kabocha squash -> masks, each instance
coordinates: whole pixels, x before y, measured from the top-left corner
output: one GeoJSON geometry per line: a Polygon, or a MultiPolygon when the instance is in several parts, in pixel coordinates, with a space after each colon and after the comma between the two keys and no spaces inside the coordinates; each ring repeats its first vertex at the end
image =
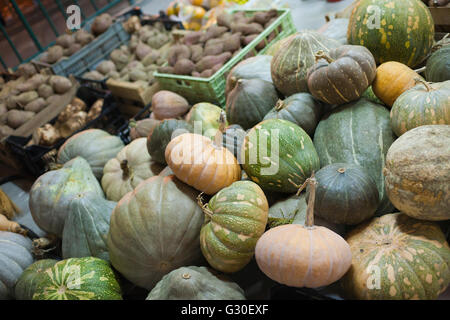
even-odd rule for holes
{"type": "Polygon", "coordinates": [[[63,232],[64,224],[69,211],[70,202],[75,198],[86,193],[92,193],[100,197],[105,197],[102,188],[93,174],[89,165],[81,156],[76,158],[64,164],[61,169],[49,171],[42,175],[35,181],[30,190],[29,204],[31,215],[38,226],[43,230],[61,237],[63,232]]]}
{"type": "Polygon", "coordinates": [[[280,45],[280,47],[273,57],[271,64],[271,69],[272,81],[277,89],[286,96],[301,92],[308,92],[307,82],[306,78],[308,69],[315,64],[315,53],[322,49],[326,54],[331,49],[338,47],[340,43],[317,32],[313,31],[302,31],[286,38],[280,45]]]}
{"type": "Polygon", "coordinates": [[[276,90],[272,83],[261,79],[239,79],[234,88],[228,95],[226,101],[226,108],[227,118],[230,123],[240,125],[246,130],[252,127],[261,121],[264,117],[275,105],[278,100],[278,95],[276,90]]]}
{"type": "Polygon", "coordinates": [[[317,99],[329,104],[341,104],[357,100],[372,83],[375,77],[376,71],[376,66],[374,58],[368,49],[362,46],[352,45],[344,45],[334,49],[330,50],[328,54],[321,51],[316,52],[316,63],[308,70],[307,81],[309,92],[317,99]]]}
{"type": "Polygon", "coordinates": [[[450,80],[445,82],[429,84],[422,80],[418,80],[419,84],[405,92],[397,98],[392,107],[390,115],[392,128],[396,135],[400,136],[407,131],[419,126],[437,124],[450,124],[450,80]]]}
{"type": "Polygon", "coordinates": [[[450,45],[447,44],[432,54],[427,60],[425,72],[425,77],[427,81],[432,82],[440,82],[450,80],[450,45]]]}
{"type": "Polygon", "coordinates": [[[416,85],[416,79],[423,79],[420,75],[405,65],[394,61],[390,61],[382,64],[377,68],[376,75],[372,85],[372,89],[375,95],[389,107],[392,107],[395,101],[402,93],[416,85]]]}
{"type": "Polygon", "coordinates": [[[411,217],[423,220],[450,220],[450,148],[450,125],[425,125],[413,129],[405,133],[392,144],[386,156],[386,163],[384,171],[386,190],[388,197],[396,208],[411,217]]]}
{"type": "Polygon", "coordinates": [[[195,263],[201,256],[199,239],[200,231],[204,218],[201,208],[196,204],[197,191],[179,181],[173,175],[164,177],[156,176],[148,179],[143,182],[133,191],[123,197],[112,213],[107,243],[111,262],[114,268],[134,284],[149,290],[153,288],[164,275],[177,268],[195,263]]]}
{"type": "MultiPolygon", "coordinates": [[[[376,183],[366,170],[358,165],[342,163],[333,163],[322,168],[315,174],[318,184],[316,191],[316,198],[314,210],[315,215],[333,223],[340,224],[355,225],[373,216],[379,204],[379,195],[376,183]]],[[[307,195],[309,192],[309,188],[307,188],[307,195]]],[[[308,196],[305,200],[308,201],[308,196]]]]}
{"type": "Polygon", "coordinates": [[[109,160],[104,167],[103,174],[101,181],[102,187],[108,199],[114,201],[118,201],[127,193],[131,191],[141,182],[159,173],[163,168],[163,166],[157,163],[151,158],[146,149],[147,139],[145,138],[140,138],[133,141],[128,145],[122,148],[115,158],[109,160]]]}
{"type": "Polygon", "coordinates": [[[220,125],[220,115],[223,110],[219,107],[209,103],[198,103],[192,107],[186,117],[186,121],[192,125],[194,129],[194,133],[201,134],[213,140],[220,125]]]}
{"type": "Polygon", "coordinates": [[[203,255],[211,266],[217,270],[228,273],[236,272],[240,270],[248,264],[253,256],[256,243],[261,235],[263,234],[267,223],[268,213],[268,203],[264,193],[258,185],[250,181],[237,181],[230,186],[221,190],[211,198],[208,204],[203,206],[205,217],[205,222],[201,230],[200,237],[200,244],[203,255]]]}
{"type": "Polygon", "coordinates": [[[165,158],[165,150],[169,142],[174,138],[179,135],[184,133],[193,132],[193,128],[190,124],[183,120],[168,119],[170,120],[165,120],[155,127],[153,131],[148,135],[147,140],[147,149],[152,159],[160,164],[165,165],[167,164],[165,158]]]}
{"type": "Polygon", "coordinates": [[[43,274],[47,269],[55,265],[59,261],[52,259],[42,259],[44,260],[39,260],[33,263],[25,269],[26,270],[22,273],[15,286],[14,293],[15,291],[15,298],[18,300],[32,300],[33,296],[36,291],[36,287],[42,279],[44,275],[43,274]]]}
{"type": "Polygon", "coordinates": [[[227,148],[236,158],[239,163],[241,163],[241,152],[242,146],[246,133],[241,126],[237,125],[229,125],[225,130],[223,134],[223,146],[227,148]]]}
{"type": "Polygon", "coordinates": [[[290,121],[299,126],[311,137],[313,137],[315,129],[321,117],[324,107],[322,103],[314,98],[310,93],[297,93],[283,100],[279,100],[276,104],[274,109],[267,113],[263,120],[272,119],[282,119],[290,121]]]}
{"type": "Polygon", "coordinates": [[[48,268],[39,276],[40,280],[35,289],[34,288],[33,300],[122,300],[121,289],[114,273],[108,262],[98,258],[90,257],[84,257],[82,258],[72,258],[60,261],[48,268]]]}
{"type": "Polygon", "coordinates": [[[328,285],[340,279],[350,267],[352,256],[349,246],[343,238],[327,228],[314,225],[314,201],[316,180],[313,176],[308,181],[311,185],[310,199],[308,205],[305,225],[291,224],[283,225],[270,229],[261,236],[256,245],[255,256],[258,266],[264,274],[273,280],[289,286],[315,288],[328,285]]]}
{"type": "Polygon", "coordinates": [[[218,277],[205,267],[188,266],[179,268],[165,275],[151,291],[145,300],[245,300],[244,290],[235,283],[218,277]]]}
{"type": "Polygon", "coordinates": [[[63,164],[72,159],[78,156],[83,157],[89,164],[95,176],[99,179],[102,177],[105,164],[111,159],[115,157],[120,150],[125,146],[118,136],[113,136],[105,131],[98,129],[88,129],[76,134],[67,140],[60,148],[58,152],[57,159],[58,163],[63,164]]]}
{"type": "Polygon", "coordinates": [[[390,126],[389,111],[384,107],[378,104],[370,102],[363,97],[358,100],[335,108],[318,123],[314,137],[314,144],[320,159],[321,167],[334,163],[346,163],[359,165],[368,171],[368,172],[375,181],[379,192],[380,203],[376,213],[391,213],[393,208],[387,197],[384,184],[384,177],[382,171],[384,166],[386,154],[389,148],[396,138],[390,126]]]}
{"type": "Polygon", "coordinates": [[[384,105],[384,102],[379,99],[374,93],[372,87],[373,86],[369,86],[369,88],[362,94],[362,98],[363,97],[369,100],[369,101],[383,105],[384,105]]]}
{"type": "Polygon", "coordinates": [[[17,281],[23,272],[29,265],[33,263],[32,246],[31,240],[21,235],[15,233],[4,231],[0,231],[0,300],[14,299],[14,287],[17,281]]]}
{"type": "Polygon", "coordinates": [[[167,119],[176,118],[185,114],[189,111],[189,104],[186,99],[179,95],[170,91],[162,90],[153,95],[152,100],[152,112],[155,118],[159,120],[167,119]]]}
{"type": "Polygon", "coordinates": [[[341,282],[347,296],[354,299],[369,300],[403,300],[408,299],[415,300],[436,299],[440,293],[446,289],[450,282],[450,250],[443,233],[438,225],[432,222],[420,221],[409,217],[401,213],[392,213],[372,220],[357,227],[348,234],[346,238],[353,256],[352,266],[341,282]]]}
{"type": "Polygon", "coordinates": [[[374,56],[378,65],[387,61],[397,61],[412,67],[416,66],[424,60],[430,51],[434,41],[434,24],[433,19],[429,10],[421,0],[362,0],[357,3],[350,16],[347,37],[349,44],[362,45],[368,48],[374,56]]]}
{"type": "Polygon", "coordinates": [[[289,121],[280,119],[265,120],[258,124],[249,131],[245,137],[242,152],[242,164],[243,168],[250,178],[265,190],[270,191],[290,193],[296,192],[301,184],[310,176],[312,172],[320,168],[320,164],[318,155],[311,139],[305,131],[295,124],[289,121]]]}

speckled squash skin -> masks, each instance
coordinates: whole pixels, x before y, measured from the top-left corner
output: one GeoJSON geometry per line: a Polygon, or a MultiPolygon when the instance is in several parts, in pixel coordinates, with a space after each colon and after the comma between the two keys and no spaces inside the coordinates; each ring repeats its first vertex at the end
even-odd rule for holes
{"type": "Polygon", "coordinates": [[[43,273],[33,296],[33,300],[122,300],[121,289],[114,272],[107,261],[98,258],[88,257],[82,258],[72,258],[60,261],[49,268],[43,273]]]}
{"type": "Polygon", "coordinates": [[[421,300],[436,299],[440,293],[446,289],[450,282],[450,249],[440,228],[436,223],[416,220],[401,213],[394,213],[385,215],[358,226],[347,235],[346,239],[350,246],[353,257],[352,266],[341,282],[344,291],[349,298],[364,300],[421,300]]]}
{"type": "Polygon", "coordinates": [[[42,259],[44,260],[39,260],[31,264],[22,274],[18,280],[15,286],[15,298],[18,300],[32,300],[35,291],[38,284],[41,280],[45,271],[49,268],[55,265],[59,261],[52,259],[42,259]]]}
{"type": "Polygon", "coordinates": [[[387,61],[397,61],[412,67],[416,66],[424,60],[430,51],[434,40],[434,24],[433,19],[429,10],[423,2],[419,0],[360,0],[354,8],[350,17],[347,34],[348,44],[362,45],[368,48],[374,56],[378,65],[387,61]]]}
{"type": "Polygon", "coordinates": [[[425,77],[427,81],[432,82],[441,82],[445,81],[450,80],[450,45],[447,44],[432,54],[427,60],[425,72],[425,77]]]}
{"type": "Polygon", "coordinates": [[[450,147],[450,125],[426,125],[412,129],[404,134],[394,142],[387,153],[384,172],[387,195],[396,208],[406,214],[416,219],[437,221],[450,219],[450,147]]]}
{"type": "Polygon", "coordinates": [[[246,266],[250,261],[254,253],[256,242],[263,233],[267,224],[268,212],[268,203],[264,193],[258,185],[250,181],[237,181],[230,186],[219,191],[209,202],[207,208],[208,212],[205,212],[205,222],[201,230],[200,237],[201,250],[208,263],[215,269],[223,272],[230,273],[237,272],[246,266]]]}
{"type": "Polygon", "coordinates": [[[421,83],[406,91],[398,97],[393,106],[390,115],[392,128],[396,135],[400,136],[409,130],[423,125],[442,124],[450,125],[450,80],[444,82],[431,84],[421,83]]]}
{"type": "Polygon", "coordinates": [[[179,268],[164,276],[152,290],[149,294],[146,300],[245,300],[244,291],[236,283],[222,279],[213,274],[207,267],[188,266],[179,268]]]}
{"type": "Polygon", "coordinates": [[[199,103],[194,105],[186,116],[186,121],[191,124],[194,129],[194,133],[203,135],[213,140],[219,127],[220,125],[220,115],[223,110],[219,107],[210,103],[199,103]]]}

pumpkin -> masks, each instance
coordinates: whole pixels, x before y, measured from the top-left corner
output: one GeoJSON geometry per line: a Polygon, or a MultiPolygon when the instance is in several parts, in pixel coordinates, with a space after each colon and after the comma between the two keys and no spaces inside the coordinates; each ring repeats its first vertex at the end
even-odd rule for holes
{"type": "Polygon", "coordinates": [[[385,104],[391,108],[395,101],[402,93],[411,88],[416,84],[416,78],[422,79],[422,77],[405,65],[394,61],[390,61],[382,64],[377,68],[376,75],[372,85],[372,89],[376,96],[385,104]]]}
{"type": "Polygon", "coordinates": [[[129,133],[131,140],[133,140],[144,137],[146,138],[149,134],[161,121],[161,120],[154,119],[150,118],[146,118],[146,119],[139,120],[137,121],[133,119],[131,119],[129,123],[130,133],[129,133]]]}
{"type": "Polygon", "coordinates": [[[8,300],[14,298],[14,287],[17,281],[23,272],[29,265],[33,263],[32,246],[31,240],[21,235],[15,233],[4,231],[0,231],[0,300],[8,300]]]}
{"type": "Polygon", "coordinates": [[[373,86],[369,86],[366,90],[362,95],[362,97],[363,97],[369,100],[369,101],[383,105],[384,105],[384,102],[379,99],[374,93],[372,87],[373,86]]]}
{"type": "Polygon", "coordinates": [[[220,116],[222,109],[215,105],[208,103],[198,103],[193,106],[189,112],[186,117],[186,121],[191,124],[194,129],[194,133],[201,134],[213,140],[220,125],[220,116]]]}
{"type": "Polygon", "coordinates": [[[245,300],[244,290],[233,282],[222,279],[218,277],[205,267],[187,266],[189,267],[182,267],[172,271],[163,277],[148,295],[146,300],[245,300]]]}
{"type": "MultiPolygon", "coordinates": [[[[355,164],[339,163],[333,163],[322,168],[315,174],[318,184],[316,191],[316,198],[314,210],[315,215],[333,223],[340,224],[355,225],[373,216],[379,204],[379,195],[376,183],[365,169],[355,164]]],[[[307,196],[306,201],[309,201],[307,196]]]]}
{"type": "Polygon", "coordinates": [[[315,129],[322,115],[323,105],[320,101],[315,99],[310,93],[297,93],[283,100],[279,100],[276,104],[274,109],[267,113],[263,120],[272,119],[282,119],[290,121],[299,126],[311,137],[313,137],[315,129]]]}
{"type": "Polygon", "coordinates": [[[354,299],[375,300],[436,299],[440,293],[446,289],[450,282],[450,249],[439,226],[433,222],[419,221],[400,213],[393,213],[374,219],[355,228],[346,237],[353,255],[352,267],[342,280],[341,284],[347,296],[354,299]]]}
{"type": "Polygon", "coordinates": [[[226,101],[226,110],[227,118],[231,123],[240,125],[246,130],[252,127],[261,121],[264,117],[275,105],[278,100],[278,94],[273,84],[267,81],[259,79],[239,79],[234,88],[228,95],[226,101]]]}
{"type": "Polygon", "coordinates": [[[374,58],[368,49],[362,46],[350,45],[344,45],[332,50],[327,54],[322,51],[316,52],[316,63],[308,70],[307,80],[309,92],[317,99],[330,104],[341,104],[357,100],[371,84],[375,78],[376,70],[376,66],[374,58]]]}
{"type": "Polygon", "coordinates": [[[37,261],[33,263],[24,270],[17,282],[15,286],[15,298],[18,300],[32,300],[34,294],[39,281],[41,281],[43,274],[47,269],[55,265],[59,261],[52,259],[43,259],[37,261]]]}
{"type": "Polygon", "coordinates": [[[430,82],[441,82],[445,81],[450,80],[450,45],[446,45],[432,54],[427,60],[425,72],[425,78],[430,82]]]}
{"type": "Polygon", "coordinates": [[[87,161],[80,157],[76,158],[64,164],[61,169],[49,171],[42,175],[35,181],[30,190],[29,205],[33,219],[42,230],[60,237],[62,236],[65,221],[68,214],[71,201],[80,195],[88,193],[92,193],[100,197],[104,197],[102,188],[93,174],[87,161]]]}
{"type": "Polygon", "coordinates": [[[160,164],[165,165],[167,164],[165,158],[165,150],[169,142],[175,137],[183,133],[192,132],[193,128],[190,124],[183,120],[168,119],[163,121],[155,127],[153,131],[148,135],[147,140],[147,149],[152,159],[160,164]]]}
{"type": "Polygon", "coordinates": [[[154,176],[144,181],[121,199],[112,213],[107,242],[111,263],[123,276],[136,285],[151,290],[164,275],[180,267],[194,263],[201,255],[199,239],[200,231],[204,219],[201,208],[197,204],[196,199],[198,192],[179,181],[173,175],[164,177],[154,176]]]}
{"type": "Polygon", "coordinates": [[[352,255],[349,246],[343,238],[327,228],[314,225],[314,199],[316,182],[313,175],[308,182],[312,184],[310,192],[305,225],[289,224],[278,226],[269,230],[263,234],[256,244],[255,256],[259,269],[270,278],[275,281],[289,286],[315,288],[328,285],[340,279],[350,267],[352,255]]]}
{"type": "Polygon", "coordinates": [[[150,156],[146,150],[147,138],[138,138],[125,147],[117,154],[115,158],[109,160],[105,165],[101,181],[102,187],[108,199],[114,201],[118,201],[127,193],[131,191],[141,182],[159,173],[163,168],[163,166],[155,162],[150,156]]]}
{"type": "Polygon", "coordinates": [[[189,111],[189,104],[187,100],[181,96],[173,92],[165,90],[161,90],[154,94],[152,98],[152,115],[158,120],[168,119],[175,118],[182,116],[189,111]]]}
{"type": "Polygon", "coordinates": [[[81,258],[71,258],[60,261],[45,270],[41,275],[38,283],[34,291],[33,300],[122,300],[121,289],[114,273],[108,262],[99,258],[91,257],[85,257],[81,258]]]}
{"type": "Polygon", "coordinates": [[[319,169],[320,165],[319,158],[311,139],[305,131],[295,124],[289,121],[280,119],[265,120],[258,124],[249,131],[245,137],[242,152],[243,169],[252,180],[261,186],[264,190],[277,192],[292,193],[296,192],[301,184],[310,176],[312,172],[319,169]]]}
{"type": "Polygon", "coordinates": [[[386,154],[389,148],[396,138],[390,126],[389,111],[381,105],[369,101],[364,98],[358,100],[341,106],[333,110],[320,121],[316,129],[314,137],[314,144],[320,159],[321,168],[333,163],[346,163],[358,165],[366,169],[377,185],[380,201],[376,214],[392,212],[393,208],[387,197],[384,184],[383,170],[386,154]]]}
{"type": "Polygon", "coordinates": [[[205,222],[201,230],[200,237],[200,244],[203,255],[211,266],[215,269],[223,272],[231,273],[239,271],[249,263],[253,256],[256,243],[259,238],[264,232],[267,223],[268,215],[268,203],[263,191],[258,185],[250,181],[237,181],[230,186],[223,189],[213,196],[207,205],[203,206],[205,215],[205,222]]]}
{"type": "Polygon", "coordinates": [[[445,82],[429,84],[421,80],[418,85],[406,91],[395,100],[390,115],[392,128],[396,135],[400,136],[409,130],[422,125],[443,124],[450,124],[450,80],[445,82]]]}
{"type": "Polygon", "coordinates": [[[338,41],[339,43],[344,45],[347,44],[347,32],[348,28],[349,20],[348,18],[336,18],[328,22],[316,31],[330,38],[338,41]]]}
{"type": "Polygon", "coordinates": [[[286,37],[277,41],[271,45],[270,46],[266,51],[265,54],[266,55],[274,56],[278,51],[280,48],[282,44],[288,37],[286,37]]]}
{"type": "Polygon", "coordinates": [[[308,69],[315,64],[315,53],[321,49],[327,54],[330,49],[338,47],[340,44],[335,40],[329,38],[317,32],[305,30],[290,36],[283,41],[278,50],[273,57],[271,64],[271,69],[272,81],[277,89],[286,96],[301,92],[308,92],[307,82],[306,78],[308,69]]]}
{"type": "Polygon", "coordinates": [[[397,61],[407,65],[413,67],[421,63],[426,57],[430,51],[434,41],[434,23],[430,11],[422,1],[418,0],[362,0],[357,3],[350,16],[347,37],[349,44],[362,45],[368,48],[372,53],[377,63],[380,64],[389,61],[397,61]]]}
{"type": "Polygon", "coordinates": [[[392,144],[386,156],[386,163],[384,172],[387,195],[396,208],[411,217],[423,220],[450,220],[450,161],[450,125],[425,125],[413,129],[405,133],[392,144]]]}
{"type": "Polygon", "coordinates": [[[117,136],[113,136],[106,132],[100,129],[89,129],[80,132],[74,135],[65,142],[59,149],[57,157],[57,162],[63,164],[72,159],[78,156],[83,157],[89,164],[95,176],[99,179],[101,179],[103,172],[103,168],[108,161],[116,156],[119,151],[124,147],[122,140],[117,136]]]}
{"type": "Polygon", "coordinates": [[[223,135],[223,146],[227,148],[236,158],[239,163],[241,163],[241,152],[242,146],[246,133],[241,126],[237,125],[231,125],[226,127],[223,135]]]}

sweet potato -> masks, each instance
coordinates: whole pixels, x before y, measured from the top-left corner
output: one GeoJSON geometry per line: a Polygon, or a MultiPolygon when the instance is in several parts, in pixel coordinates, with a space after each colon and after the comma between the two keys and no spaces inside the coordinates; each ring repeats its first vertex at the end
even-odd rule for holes
{"type": "Polygon", "coordinates": [[[30,111],[13,110],[9,110],[11,111],[8,111],[8,117],[7,122],[8,126],[14,129],[17,129],[29,120],[35,115],[35,113],[30,111]]]}
{"type": "Polygon", "coordinates": [[[223,51],[233,52],[241,48],[241,40],[240,42],[241,33],[237,32],[239,33],[236,33],[223,40],[223,51]]]}
{"type": "Polygon", "coordinates": [[[72,35],[66,34],[65,34],[56,38],[55,44],[60,46],[64,48],[69,48],[74,42],[75,44],[75,39],[72,35]]]}
{"type": "Polygon", "coordinates": [[[218,44],[206,46],[205,47],[203,51],[203,55],[207,56],[216,55],[220,55],[224,50],[224,44],[222,43],[218,43],[218,44]]]}
{"type": "Polygon", "coordinates": [[[262,33],[264,29],[260,24],[256,23],[252,23],[248,24],[244,23],[237,23],[233,25],[232,28],[233,33],[241,32],[243,36],[244,35],[257,34],[262,33]]]}
{"type": "Polygon", "coordinates": [[[255,22],[260,24],[264,26],[266,23],[272,19],[277,17],[278,15],[277,10],[275,9],[270,9],[272,10],[261,12],[257,12],[253,15],[252,20],[252,22],[255,22]]]}
{"type": "Polygon", "coordinates": [[[267,22],[264,24],[264,29],[267,29],[274,21],[278,19],[278,17],[274,17],[272,18],[267,22]]]}
{"type": "Polygon", "coordinates": [[[97,36],[103,33],[112,25],[113,21],[111,15],[107,14],[108,13],[103,13],[95,18],[91,26],[91,31],[94,36],[97,36]]]}
{"type": "Polygon", "coordinates": [[[191,46],[200,43],[200,38],[202,37],[203,33],[202,31],[192,31],[190,32],[189,32],[185,35],[183,40],[185,45],[191,46]]]}
{"type": "MultiPolygon", "coordinates": [[[[257,36],[258,38],[258,34],[252,34],[254,35],[249,35],[241,37],[241,42],[243,46],[245,46],[252,42],[257,36]]],[[[263,49],[265,46],[266,45],[264,40],[261,41],[261,42],[257,44],[256,49],[259,50],[263,49]]]]}
{"type": "Polygon", "coordinates": [[[27,111],[31,111],[37,113],[44,109],[47,105],[47,103],[45,99],[41,97],[38,98],[32,101],[25,105],[24,110],[27,111]]]}
{"type": "Polygon", "coordinates": [[[68,78],[60,76],[51,76],[49,80],[49,83],[52,87],[55,93],[62,94],[66,92],[72,87],[72,83],[71,82],[68,78]]]}
{"type": "Polygon", "coordinates": [[[200,73],[196,71],[193,71],[192,74],[193,77],[200,77],[200,73]]]}
{"type": "Polygon", "coordinates": [[[161,66],[163,67],[158,67],[158,72],[161,73],[173,74],[174,72],[174,68],[171,66],[161,66]]]}
{"type": "Polygon", "coordinates": [[[233,22],[233,15],[228,13],[224,11],[221,12],[221,13],[217,15],[217,25],[226,27],[230,30],[233,22]]]}
{"type": "Polygon", "coordinates": [[[208,78],[212,76],[214,73],[212,69],[207,69],[200,73],[200,77],[204,78],[208,78]]]}
{"type": "Polygon", "coordinates": [[[191,57],[190,59],[195,63],[196,63],[201,59],[203,55],[203,51],[204,51],[202,46],[200,45],[194,45],[190,47],[191,51],[191,57]]]}
{"type": "Polygon", "coordinates": [[[206,56],[201,59],[196,65],[196,69],[195,70],[201,73],[205,70],[210,69],[217,64],[222,63],[224,63],[231,58],[232,54],[229,52],[225,52],[218,56],[206,56]]]}
{"type": "Polygon", "coordinates": [[[195,65],[191,60],[187,59],[179,59],[175,65],[174,68],[174,73],[177,74],[182,75],[186,75],[191,74],[194,69],[195,69],[195,65]]]}
{"type": "Polygon", "coordinates": [[[217,64],[211,68],[211,69],[214,75],[224,64],[225,63],[220,63],[218,64],[217,64]]]}
{"type": "Polygon", "coordinates": [[[179,59],[190,59],[191,53],[191,51],[189,47],[185,45],[179,44],[178,45],[172,46],[169,51],[168,56],[168,61],[170,66],[174,66],[179,59]]]}
{"type": "Polygon", "coordinates": [[[210,39],[218,38],[224,33],[228,30],[228,27],[215,25],[211,25],[206,31],[200,38],[199,41],[201,42],[205,42],[209,40],[210,39]]]}

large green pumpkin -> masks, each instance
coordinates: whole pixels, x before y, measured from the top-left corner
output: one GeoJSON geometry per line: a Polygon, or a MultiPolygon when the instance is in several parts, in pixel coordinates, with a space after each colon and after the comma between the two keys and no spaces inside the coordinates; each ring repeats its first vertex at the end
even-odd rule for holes
{"type": "Polygon", "coordinates": [[[378,64],[388,61],[397,61],[412,67],[416,66],[424,60],[430,51],[434,40],[434,24],[433,19],[429,10],[423,2],[419,0],[360,0],[355,7],[352,12],[349,22],[347,37],[349,44],[366,46],[370,50],[378,64]]]}
{"type": "Polygon", "coordinates": [[[297,191],[300,186],[312,173],[320,168],[319,158],[311,139],[305,131],[295,124],[289,121],[280,119],[269,119],[261,122],[251,129],[247,134],[244,140],[242,155],[243,167],[248,176],[265,190],[278,192],[293,193],[297,191]]]}
{"type": "Polygon", "coordinates": [[[349,244],[352,254],[352,266],[345,276],[341,281],[345,292],[349,298],[365,300],[398,300],[413,299],[417,300],[436,299],[440,293],[446,289],[450,282],[450,249],[443,233],[438,225],[434,223],[416,220],[401,213],[394,213],[385,215],[358,226],[347,235],[346,240],[349,244]]]}
{"type": "Polygon", "coordinates": [[[389,111],[385,107],[362,98],[354,102],[346,104],[334,109],[319,122],[314,137],[314,144],[320,159],[321,167],[334,163],[352,163],[365,168],[376,182],[381,202],[376,213],[388,213],[393,209],[386,194],[384,183],[384,177],[382,171],[384,166],[386,154],[395,137],[390,125],[389,111]]]}
{"type": "Polygon", "coordinates": [[[315,53],[321,49],[327,54],[330,49],[338,47],[340,43],[317,32],[305,30],[290,36],[281,42],[280,47],[273,57],[271,64],[272,81],[277,89],[286,96],[301,92],[308,92],[306,77],[308,69],[315,64],[315,53]]]}
{"type": "Polygon", "coordinates": [[[230,273],[239,271],[248,264],[253,256],[257,240],[264,232],[267,223],[268,213],[268,203],[264,193],[258,185],[250,181],[238,181],[223,189],[213,196],[204,210],[205,214],[205,223],[201,229],[200,238],[201,249],[204,256],[210,265],[215,269],[224,272],[230,273]]]}
{"type": "Polygon", "coordinates": [[[59,261],[52,259],[42,259],[44,260],[39,260],[31,264],[22,274],[18,280],[15,286],[15,298],[18,300],[32,300],[34,294],[39,283],[42,279],[44,272],[49,268],[55,265],[59,261]]]}
{"type": "Polygon", "coordinates": [[[60,261],[47,269],[41,274],[39,283],[35,289],[33,300],[122,300],[121,289],[114,272],[107,261],[98,258],[88,257],[82,258],[72,258],[60,261]]]}
{"type": "Polygon", "coordinates": [[[117,205],[112,214],[107,242],[112,265],[124,276],[134,284],[149,290],[167,273],[182,266],[193,264],[201,255],[199,239],[200,231],[204,219],[202,211],[196,200],[198,192],[178,180],[172,175],[164,177],[156,176],[143,181],[135,190],[125,195],[117,205]]]}
{"type": "Polygon", "coordinates": [[[450,45],[447,44],[432,54],[427,60],[425,72],[425,77],[427,81],[432,82],[440,82],[450,80],[450,45]]]}
{"type": "Polygon", "coordinates": [[[240,164],[241,162],[241,152],[242,146],[246,133],[246,132],[241,126],[237,125],[229,125],[225,130],[222,137],[223,146],[233,153],[240,164]]]}
{"type": "Polygon", "coordinates": [[[186,121],[191,124],[194,129],[194,133],[201,134],[214,140],[214,138],[220,125],[220,115],[223,110],[219,107],[210,103],[198,103],[193,106],[190,110],[186,117],[186,121]]]}

